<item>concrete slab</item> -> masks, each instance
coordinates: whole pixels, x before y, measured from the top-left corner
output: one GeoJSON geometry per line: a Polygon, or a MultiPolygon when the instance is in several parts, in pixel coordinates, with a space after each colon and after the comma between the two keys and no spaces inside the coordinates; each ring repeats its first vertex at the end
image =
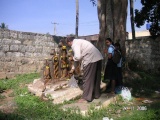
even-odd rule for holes
{"type": "Polygon", "coordinates": [[[64,111],[68,109],[77,110],[77,113],[79,110],[82,115],[86,115],[88,114],[88,110],[92,107],[93,107],[94,105],[95,109],[99,109],[103,107],[107,107],[110,103],[116,102],[116,95],[111,94],[103,93],[99,99],[95,99],[91,102],[85,103],[77,103],[79,102],[64,105],[63,107],[62,105],[62,108],[64,111]]]}
{"type": "MultiPolygon", "coordinates": [[[[72,100],[79,97],[83,94],[83,92],[79,87],[75,88],[71,87],[68,87],[68,81],[61,81],[54,83],[50,82],[46,84],[46,87],[43,82],[39,79],[35,79],[33,83],[28,85],[28,87],[29,91],[37,96],[38,96],[45,99],[45,100],[48,99],[52,99],[54,104],[57,104],[62,103],[66,101],[72,100]]],[[[106,86],[106,84],[105,83],[101,83],[101,89],[103,90],[106,86]]]]}

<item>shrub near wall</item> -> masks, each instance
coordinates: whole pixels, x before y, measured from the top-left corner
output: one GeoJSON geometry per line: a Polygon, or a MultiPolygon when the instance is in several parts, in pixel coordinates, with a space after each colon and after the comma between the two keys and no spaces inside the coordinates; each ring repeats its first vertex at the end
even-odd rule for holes
{"type": "Polygon", "coordinates": [[[151,72],[156,72],[160,73],[160,43],[160,37],[156,38],[157,39],[153,39],[149,37],[148,38],[144,38],[140,40],[127,40],[125,44],[126,44],[126,52],[127,58],[130,62],[132,61],[136,61],[136,66],[134,67],[138,67],[136,68],[144,70],[151,72]]]}
{"type": "Polygon", "coordinates": [[[14,74],[22,73],[39,72],[41,69],[43,65],[44,60],[46,57],[50,57],[50,50],[58,46],[51,35],[34,33],[27,32],[23,32],[10,30],[4,30],[0,29],[0,78],[9,77],[14,74]]]}

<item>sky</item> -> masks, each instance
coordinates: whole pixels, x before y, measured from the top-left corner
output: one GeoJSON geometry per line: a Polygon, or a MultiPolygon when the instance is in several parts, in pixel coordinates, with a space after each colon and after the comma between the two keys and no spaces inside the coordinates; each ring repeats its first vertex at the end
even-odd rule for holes
{"type": "MultiPolygon", "coordinates": [[[[29,32],[40,33],[44,34],[48,33],[52,35],[63,36],[65,36],[71,34],[75,34],[76,16],[76,0],[0,0],[0,24],[4,22],[8,27],[9,29],[18,31],[29,32]]],[[[93,6],[90,0],[79,0],[79,36],[90,35],[99,33],[99,25],[97,13],[97,6],[93,6]]],[[[126,30],[131,33],[130,16],[128,11],[127,22],[127,26],[126,30]]],[[[135,9],[141,9],[141,5],[140,0],[135,0],[135,6],[134,4],[135,9]]],[[[140,29],[136,27],[136,31],[145,30],[146,30],[146,26],[142,26],[140,29]]]]}

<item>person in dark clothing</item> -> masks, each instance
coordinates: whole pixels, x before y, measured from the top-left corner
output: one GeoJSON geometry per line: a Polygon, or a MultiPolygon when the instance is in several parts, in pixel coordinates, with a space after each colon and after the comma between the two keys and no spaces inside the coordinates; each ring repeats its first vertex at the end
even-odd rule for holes
{"type": "MultiPolygon", "coordinates": [[[[121,58],[119,63],[117,65],[117,78],[116,82],[117,80],[116,86],[123,86],[123,83],[122,79],[123,81],[122,70],[122,54],[121,54],[121,58]]],[[[114,45],[116,50],[117,50],[121,53],[121,47],[119,43],[115,43],[114,45]]]]}
{"type": "Polygon", "coordinates": [[[110,83],[109,87],[111,84],[111,93],[114,94],[115,88],[117,77],[117,64],[113,62],[112,58],[114,54],[114,50],[115,48],[112,43],[112,40],[109,38],[107,38],[106,41],[107,47],[108,45],[108,50],[107,55],[108,53],[108,59],[105,70],[104,76],[104,80],[109,79],[110,80],[109,85],[110,83]]]}

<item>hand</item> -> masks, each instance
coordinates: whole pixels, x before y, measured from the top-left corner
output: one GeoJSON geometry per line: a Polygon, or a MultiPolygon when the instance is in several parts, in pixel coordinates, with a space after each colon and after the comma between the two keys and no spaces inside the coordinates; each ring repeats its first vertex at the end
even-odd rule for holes
{"type": "Polygon", "coordinates": [[[73,59],[72,55],[71,57],[70,55],[69,60],[72,61],[73,59]]]}
{"type": "Polygon", "coordinates": [[[71,69],[69,72],[69,74],[73,74],[74,73],[74,69],[71,69]]]}
{"type": "Polygon", "coordinates": [[[107,49],[104,49],[104,53],[107,53],[108,52],[107,49]]]}

